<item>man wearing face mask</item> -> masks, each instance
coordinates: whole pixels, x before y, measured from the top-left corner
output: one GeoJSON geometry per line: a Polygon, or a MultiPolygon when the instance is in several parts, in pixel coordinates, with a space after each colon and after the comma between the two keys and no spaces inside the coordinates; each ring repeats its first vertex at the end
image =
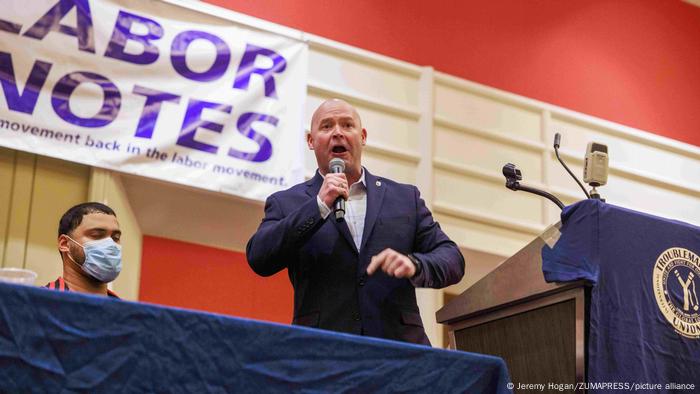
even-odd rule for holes
{"type": "Polygon", "coordinates": [[[69,209],[60,219],[58,233],[58,249],[62,258],[63,268],[63,275],[54,281],[49,283],[45,287],[62,291],[73,291],[98,295],[104,295],[119,298],[116,294],[107,288],[107,283],[116,279],[121,270],[121,247],[120,243],[121,231],[114,211],[106,205],[94,201],[77,205],[69,209]]]}

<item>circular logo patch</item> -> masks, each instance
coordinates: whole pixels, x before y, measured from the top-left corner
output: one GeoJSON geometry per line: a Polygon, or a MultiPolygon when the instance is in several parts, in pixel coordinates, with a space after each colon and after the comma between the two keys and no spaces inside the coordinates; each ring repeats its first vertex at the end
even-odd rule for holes
{"type": "Polygon", "coordinates": [[[700,259],[698,255],[687,249],[675,247],[666,250],[657,258],[653,274],[653,288],[656,301],[659,308],[663,315],[679,334],[692,339],[700,338],[700,304],[698,298],[700,291],[700,259]]]}

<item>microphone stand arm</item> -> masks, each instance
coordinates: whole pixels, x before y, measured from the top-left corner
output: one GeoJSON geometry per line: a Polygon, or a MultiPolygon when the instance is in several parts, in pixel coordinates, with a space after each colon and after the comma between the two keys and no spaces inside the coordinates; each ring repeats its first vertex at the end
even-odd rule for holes
{"type": "Polygon", "coordinates": [[[586,196],[589,200],[591,197],[589,193],[588,193],[583,185],[573,173],[560,157],[558,149],[559,145],[555,140],[554,148],[556,157],[561,164],[573,179],[575,180],[586,196]]]}
{"type": "Polygon", "coordinates": [[[516,191],[520,190],[521,191],[532,193],[546,198],[556,204],[559,208],[563,210],[565,206],[557,197],[545,191],[530,187],[525,185],[521,185],[517,180],[511,178],[507,178],[506,183],[506,187],[512,190],[516,191]]]}

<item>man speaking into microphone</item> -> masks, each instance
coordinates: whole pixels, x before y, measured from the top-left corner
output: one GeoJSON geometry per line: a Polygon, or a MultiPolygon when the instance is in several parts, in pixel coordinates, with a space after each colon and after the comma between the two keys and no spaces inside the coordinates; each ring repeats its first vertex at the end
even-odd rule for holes
{"type": "Polygon", "coordinates": [[[258,275],[271,276],[286,267],[294,290],[294,324],[349,333],[430,345],[424,330],[416,301],[415,287],[442,288],[460,281],[464,273],[464,259],[456,244],[449,239],[434,220],[415,186],[402,184],[372,174],[361,165],[362,150],[366,143],[367,133],[355,108],[342,100],[332,99],[321,104],[313,114],[306,144],[315,153],[318,169],[314,177],[287,190],[272,194],[266,201],[264,219],[246,247],[248,263],[258,275]]]}

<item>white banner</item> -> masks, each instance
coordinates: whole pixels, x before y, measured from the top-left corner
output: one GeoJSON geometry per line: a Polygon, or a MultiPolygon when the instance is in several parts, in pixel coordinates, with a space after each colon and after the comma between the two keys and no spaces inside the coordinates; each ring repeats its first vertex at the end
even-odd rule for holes
{"type": "Polygon", "coordinates": [[[303,117],[309,47],[304,42],[238,25],[226,20],[159,1],[126,0],[3,0],[0,21],[0,145],[7,147],[105,168],[233,194],[248,198],[262,200],[271,193],[303,180],[303,117]]]}

